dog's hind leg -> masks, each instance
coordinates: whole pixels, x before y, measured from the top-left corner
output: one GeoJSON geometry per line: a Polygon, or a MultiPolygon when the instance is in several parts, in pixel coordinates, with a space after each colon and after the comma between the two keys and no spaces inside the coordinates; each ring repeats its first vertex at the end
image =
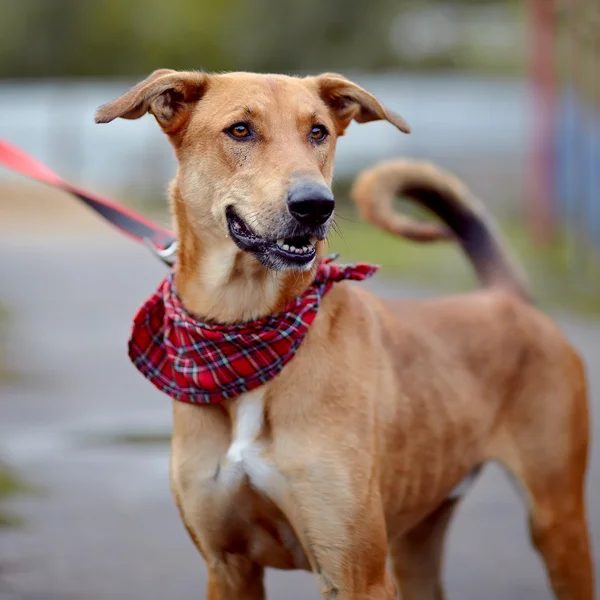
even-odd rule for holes
{"type": "Polygon", "coordinates": [[[583,479],[572,473],[545,477],[542,473],[522,470],[520,465],[516,466],[508,464],[509,469],[526,490],[530,515],[529,519],[532,542],[539,552],[545,564],[556,598],[560,600],[594,600],[593,583],[593,570],[583,494],[583,479]]]}
{"type": "Polygon", "coordinates": [[[459,500],[455,499],[448,499],[431,514],[408,532],[390,541],[390,553],[395,575],[403,600],[443,600],[444,596],[441,577],[444,543],[447,529],[459,500]]]}
{"type": "Polygon", "coordinates": [[[494,444],[496,458],[506,466],[523,488],[529,508],[531,537],[544,562],[556,597],[560,600],[594,600],[593,570],[585,507],[585,477],[588,447],[588,412],[584,373],[579,358],[570,349],[561,367],[545,368],[538,362],[534,371],[529,373],[518,396],[508,412],[494,444]]]}

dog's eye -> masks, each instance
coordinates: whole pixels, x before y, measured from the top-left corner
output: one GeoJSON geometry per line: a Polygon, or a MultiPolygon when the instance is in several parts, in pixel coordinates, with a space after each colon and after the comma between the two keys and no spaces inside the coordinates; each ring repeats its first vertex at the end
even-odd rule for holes
{"type": "Polygon", "coordinates": [[[312,127],[310,134],[310,138],[315,141],[321,142],[328,136],[328,132],[327,128],[323,125],[316,125],[312,127]]]}
{"type": "Polygon", "coordinates": [[[225,132],[235,139],[243,139],[248,138],[252,136],[252,132],[250,127],[247,123],[239,122],[241,123],[236,123],[225,130],[225,132]]]}

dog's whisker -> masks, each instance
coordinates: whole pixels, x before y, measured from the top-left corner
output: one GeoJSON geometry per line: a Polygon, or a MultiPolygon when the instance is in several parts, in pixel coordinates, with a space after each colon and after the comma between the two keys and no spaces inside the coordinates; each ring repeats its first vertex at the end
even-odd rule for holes
{"type": "Polygon", "coordinates": [[[332,223],[332,229],[341,237],[343,237],[343,232],[341,228],[338,223],[334,220],[332,223]]]}
{"type": "Polygon", "coordinates": [[[359,218],[355,218],[351,217],[351,216],[336,212],[336,220],[338,219],[342,219],[342,220],[354,223],[361,223],[365,222],[363,220],[359,218]]]}

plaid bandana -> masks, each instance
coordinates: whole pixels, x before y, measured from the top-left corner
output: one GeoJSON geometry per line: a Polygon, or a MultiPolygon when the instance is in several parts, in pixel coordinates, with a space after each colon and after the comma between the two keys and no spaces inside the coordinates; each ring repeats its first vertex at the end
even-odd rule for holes
{"type": "Polygon", "coordinates": [[[281,313],[237,325],[200,322],[186,311],[174,288],[172,270],[157,290],[140,309],[134,319],[129,345],[129,357],[140,372],[158,388],[176,400],[192,403],[217,403],[254,389],[274,378],[293,357],[315,318],[323,296],[331,289],[333,283],[347,279],[361,281],[375,273],[379,267],[366,264],[339,266],[327,259],[321,262],[314,280],[307,290],[290,302],[281,313]]]}

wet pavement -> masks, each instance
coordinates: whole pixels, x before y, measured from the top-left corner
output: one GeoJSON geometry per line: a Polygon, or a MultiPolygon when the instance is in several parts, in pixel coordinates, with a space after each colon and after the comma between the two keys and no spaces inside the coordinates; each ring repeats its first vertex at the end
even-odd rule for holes
{"type": "MultiPolygon", "coordinates": [[[[0,255],[11,257],[0,265],[1,298],[8,303],[12,313],[9,360],[21,372],[18,381],[0,388],[0,458],[9,460],[25,478],[37,486],[40,493],[17,500],[12,508],[26,520],[23,528],[0,533],[0,599],[5,600],[182,600],[204,598],[205,569],[182,526],[170,497],[168,477],[168,448],[163,439],[170,430],[170,401],[147,383],[127,361],[126,344],[131,317],[165,272],[146,250],[112,233],[101,235],[94,233],[65,237],[51,236],[19,241],[7,234],[0,235],[0,255]],[[136,443],[115,439],[118,435],[139,437],[136,443]]],[[[474,600],[541,600],[551,598],[540,560],[529,545],[525,513],[517,495],[499,469],[490,466],[469,494],[450,529],[445,576],[449,599],[474,600]]],[[[600,324],[562,315],[560,320],[564,330],[586,358],[591,381],[595,436],[600,435],[600,324]]],[[[317,587],[309,574],[269,572],[268,581],[269,598],[317,600],[317,587]]],[[[590,517],[596,547],[600,541],[600,454],[596,443],[588,481],[590,517]]],[[[368,285],[386,295],[416,295],[418,290],[376,279],[368,285]]],[[[600,563],[596,558],[596,572],[600,575],[600,563]]]]}

